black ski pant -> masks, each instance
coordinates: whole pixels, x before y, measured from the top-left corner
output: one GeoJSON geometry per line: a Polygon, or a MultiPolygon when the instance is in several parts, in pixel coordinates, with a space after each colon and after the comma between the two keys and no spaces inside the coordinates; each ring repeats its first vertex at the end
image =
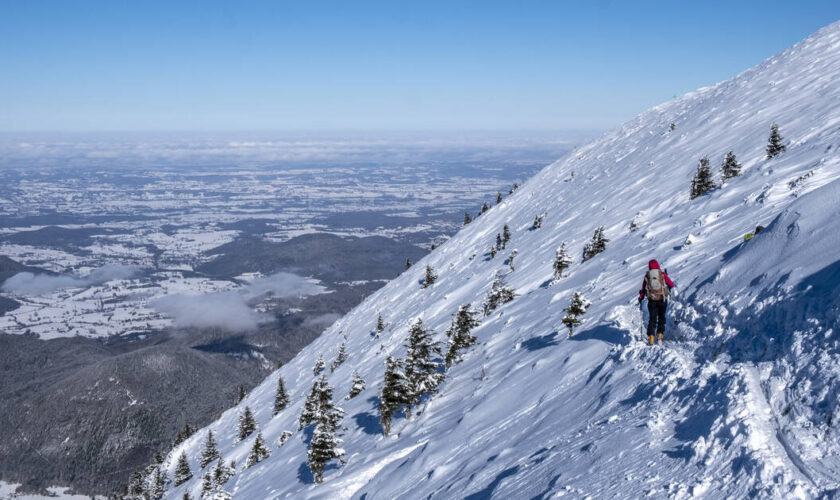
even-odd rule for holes
{"type": "Polygon", "coordinates": [[[649,322],[648,321],[647,332],[648,336],[651,336],[655,333],[664,334],[666,325],[666,318],[667,300],[648,300],[649,322]]]}

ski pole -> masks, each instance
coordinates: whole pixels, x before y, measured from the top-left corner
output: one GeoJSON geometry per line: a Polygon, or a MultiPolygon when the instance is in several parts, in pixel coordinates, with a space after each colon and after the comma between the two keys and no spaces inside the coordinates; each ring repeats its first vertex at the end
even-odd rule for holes
{"type": "Polygon", "coordinates": [[[645,337],[644,312],[643,305],[643,301],[639,301],[640,321],[640,338],[643,342],[645,337]]]}

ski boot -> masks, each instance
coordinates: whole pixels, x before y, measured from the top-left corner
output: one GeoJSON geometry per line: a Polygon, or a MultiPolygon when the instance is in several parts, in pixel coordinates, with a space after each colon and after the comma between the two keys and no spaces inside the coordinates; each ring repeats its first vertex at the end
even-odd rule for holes
{"type": "Polygon", "coordinates": [[[652,334],[648,336],[649,344],[650,345],[654,345],[655,341],[655,338],[652,334]]]}
{"type": "Polygon", "coordinates": [[[663,333],[659,333],[658,336],[658,340],[661,345],[663,343],[663,339],[664,335],[663,333]]]}

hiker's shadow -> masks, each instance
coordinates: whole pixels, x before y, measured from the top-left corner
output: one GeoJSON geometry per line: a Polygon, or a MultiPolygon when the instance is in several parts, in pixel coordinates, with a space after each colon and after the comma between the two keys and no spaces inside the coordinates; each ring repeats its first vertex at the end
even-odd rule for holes
{"type": "Polygon", "coordinates": [[[549,334],[538,337],[534,337],[522,342],[521,346],[530,351],[535,351],[549,347],[559,345],[559,339],[558,332],[555,331],[549,334]]]}
{"type": "Polygon", "coordinates": [[[607,325],[599,325],[590,329],[573,335],[570,339],[575,341],[598,340],[607,343],[624,346],[629,344],[631,340],[630,333],[625,330],[620,329],[607,325]]]}

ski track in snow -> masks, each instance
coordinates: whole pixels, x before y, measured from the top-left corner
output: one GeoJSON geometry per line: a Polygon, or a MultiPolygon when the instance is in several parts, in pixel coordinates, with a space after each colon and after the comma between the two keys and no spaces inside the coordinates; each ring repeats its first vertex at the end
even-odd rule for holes
{"type": "MultiPolygon", "coordinates": [[[[253,410],[267,443],[274,443],[284,430],[292,431],[313,381],[312,367],[320,354],[329,361],[344,340],[350,359],[327,376],[345,413],[343,437],[347,463],[328,465],[323,484],[311,484],[306,465],[305,433],[298,432],[264,461],[235,475],[224,487],[238,498],[469,498],[719,498],[746,497],[806,498],[835,495],[840,484],[840,441],[833,427],[840,398],[840,344],[837,340],[840,296],[840,154],[840,22],[729,80],[656,107],[547,168],[395,280],[373,294],[212,425],[225,459],[244,464],[252,439],[235,443],[236,420],[245,404],[253,410]],[[376,408],[387,354],[403,356],[408,323],[419,317],[442,339],[452,316],[464,302],[479,307],[497,271],[502,271],[518,298],[491,313],[474,332],[479,342],[450,370],[438,393],[414,409],[412,419],[394,418],[391,436],[382,436],[376,408]],[[634,299],[650,257],[659,259],[676,281],[678,294],[671,305],[665,346],[642,343],[642,318],[634,299]],[[730,149],[742,164],[742,175],[700,198],[688,201],[689,185],[699,158],[707,154],[716,168],[730,149]],[[570,339],[561,320],[575,290],[593,303],[570,339]],[[580,258],[583,246],[601,224],[610,240],[606,251],[583,263],[580,258]],[[551,283],[554,252],[565,241],[575,260],[561,281],[551,283]],[[764,149],[772,122],[778,123],[789,150],[775,159],[765,159],[764,149]],[[272,419],[271,411],[278,374],[283,376],[293,404],[272,419]],[[506,222],[513,235],[510,246],[492,260],[486,253],[506,222]],[[345,401],[354,369],[367,381],[367,389],[353,400],[345,401]],[[418,286],[428,263],[441,275],[427,290],[418,286]],[[379,312],[389,325],[378,340],[372,333],[379,312]],[[747,243],[742,237],[760,223],[768,228],[747,243]],[[530,230],[535,214],[549,212],[541,229],[530,230]],[[514,272],[504,262],[514,247],[519,251],[514,272]],[[627,228],[634,219],[640,227],[634,233],[627,228]]],[[[190,482],[169,491],[166,498],[179,499],[186,489],[198,499],[202,480],[197,463],[206,430],[202,430],[171,452],[166,463],[171,477],[178,454],[186,452],[195,476],[190,482]]]]}

